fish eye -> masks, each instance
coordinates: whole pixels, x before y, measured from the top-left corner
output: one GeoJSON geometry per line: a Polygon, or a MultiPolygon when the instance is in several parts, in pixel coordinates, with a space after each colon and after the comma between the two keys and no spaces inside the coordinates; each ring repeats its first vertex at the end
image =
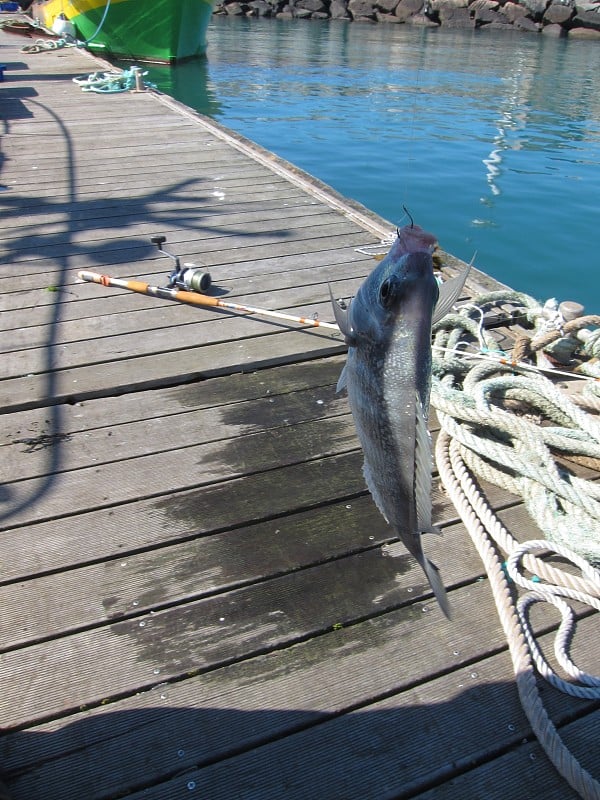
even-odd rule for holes
{"type": "Polygon", "coordinates": [[[390,305],[394,297],[394,287],[392,279],[387,279],[380,285],[379,297],[381,304],[386,308],[390,305]]]}

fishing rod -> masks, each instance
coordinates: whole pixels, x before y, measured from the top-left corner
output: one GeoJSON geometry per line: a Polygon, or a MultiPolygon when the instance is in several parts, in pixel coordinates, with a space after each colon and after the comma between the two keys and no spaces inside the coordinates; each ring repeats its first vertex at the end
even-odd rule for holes
{"type": "MultiPolygon", "coordinates": [[[[211,286],[212,280],[210,274],[190,263],[180,264],[179,258],[164,250],[162,246],[166,240],[164,236],[156,236],[151,239],[152,243],[157,245],[159,252],[174,261],[174,268],[169,277],[169,283],[167,287],[154,286],[138,280],[121,279],[90,271],[78,271],[78,280],[99,284],[106,287],[122,288],[137,293],[174,301],[194,306],[219,308],[224,310],[276,319],[312,327],[320,327],[339,333],[341,328],[335,323],[325,322],[315,318],[308,318],[277,311],[230,302],[202,293],[211,286]]],[[[467,358],[494,361],[515,370],[575,378],[580,380],[599,381],[597,377],[568,372],[512,360],[500,353],[496,354],[480,351],[468,351],[432,344],[434,350],[462,356],[467,358]]]]}
{"type": "Polygon", "coordinates": [[[225,301],[213,296],[174,287],[160,287],[136,280],[125,280],[89,271],[79,271],[78,278],[83,281],[96,283],[106,287],[120,288],[146,295],[175,301],[195,306],[219,308],[231,311],[257,315],[315,327],[320,327],[329,329],[339,333],[339,328],[337,324],[324,322],[314,318],[309,318],[287,314],[282,312],[225,301]]]}
{"type": "Polygon", "coordinates": [[[212,284],[211,274],[192,263],[180,263],[180,259],[163,247],[167,237],[160,235],[151,237],[150,241],[157,246],[160,255],[166,256],[175,264],[169,276],[167,287],[160,287],[136,280],[124,280],[89,271],[78,271],[78,278],[83,281],[96,283],[108,287],[123,288],[137,293],[197,306],[219,308],[235,312],[258,315],[314,327],[323,327],[339,332],[337,324],[323,322],[315,318],[307,318],[261,308],[225,301],[205,293],[212,284]]]}
{"type": "MultiPolygon", "coordinates": [[[[262,316],[315,327],[325,328],[340,333],[340,328],[337,324],[266,309],[226,301],[201,293],[174,288],[153,286],[142,281],[118,279],[110,276],[88,271],[79,271],[78,278],[83,281],[96,283],[106,287],[122,288],[133,292],[201,307],[214,307],[236,312],[262,316]]],[[[511,369],[573,378],[597,382],[598,378],[525,363],[513,361],[499,353],[495,354],[474,351],[470,352],[460,349],[450,348],[433,344],[432,348],[438,351],[462,356],[466,358],[493,361],[511,369]]]]}

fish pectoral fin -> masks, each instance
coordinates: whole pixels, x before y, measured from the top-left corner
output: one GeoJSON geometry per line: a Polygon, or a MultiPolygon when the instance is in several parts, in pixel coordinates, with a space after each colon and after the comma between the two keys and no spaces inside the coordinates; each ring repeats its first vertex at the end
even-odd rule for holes
{"type": "Polygon", "coordinates": [[[417,392],[415,406],[415,414],[416,418],[415,433],[414,493],[417,522],[418,530],[422,532],[432,532],[436,530],[432,524],[432,507],[431,502],[432,480],[431,474],[432,468],[431,441],[423,408],[417,392]]]}
{"type": "Polygon", "coordinates": [[[340,374],[336,387],[336,393],[342,392],[343,390],[347,390],[347,365],[345,364],[340,374]]]}
{"type": "Polygon", "coordinates": [[[433,312],[432,319],[432,324],[437,323],[447,314],[458,299],[461,293],[471,268],[471,264],[469,264],[464,271],[457,276],[443,283],[440,288],[439,298],[433,312]]]}
{"type": "Polygon", "coordinates": [[[342,308],[333,296],[331,287],[328,283],[329,292],[335,319],[337,324],[345,338],[345,342],[351,347],[355,342],[355,336],[350,325],[349,318],[350,300],[346,308],[342,308]]]}

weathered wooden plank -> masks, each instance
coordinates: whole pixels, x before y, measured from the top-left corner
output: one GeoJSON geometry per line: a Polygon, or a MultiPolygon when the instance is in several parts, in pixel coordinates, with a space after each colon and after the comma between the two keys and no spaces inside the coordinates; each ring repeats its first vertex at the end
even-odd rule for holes
{"type": "MultiPolygon", "coordinates": [[[[354,508],[355,498],[367,495],[361,470],[362,455],[356,450],[345,454],[295,464],[283,469],[260,472],[197,489],[183,490],[168,483],[163,496],[141,500],[135,493],[123,504],[72,515],[63,515],[47,522],[33,523],[24,528],[14,524],[15,513],[33,504],[53,490],[53,480],[40,481],[33,497],[24,496],[19,503],[19,487],[14,487],[8,504],[3,508],[3,547],[7,556],[2,563],[4,581],[19,580],[29,575],[42,574],[136,552],[250,524],[338,502],[354,508]]],[[[456,512],[440,486],[436,484],[433,499],[435,522],[453,523],[457,520],[456,512]]],[[[499,508],[515,505],[517,498],[493,486],[484,484],[487,496],[499,508]]],[[[372,526],[387,529],[384,522],[367,503],[369,522],[365,524],[365,532],[372,526]]]]}
{"type": "MultiPolygon", "coordinates": [[[[78,177],[82,182],[82,188],[73,183],[69,169],[69,164],[57,162],[53,170],[32,166],[26,171],[15,170],[7,171],[8,184],[18,186],[20,202],[28,206],[28,196],[33,195],[33,199],[47,196],[52,187],[56,186],[56,199],[66,196],[72,203],[77,197],[84,197],[103,186],[120,190],[126,198],[125,185],[136,191],[146,190],[150,197],[160,199],[160,195],[185,196],[194,186],[197,193],[208,184],[217,183],[233,192],[236,187],[248,187],[253,175],[258,185],[284,189],[285,179],[257,167],[249,171],[242,160],[238,161],[240,168],[233,176],[227,172],[236,162],[236,158],[224,153],[211,159],[205,164],[199,163],[196,145],[190,144],[182,154],[182,162],[161,171],[162,192],[157,192],[157,174],[147,168],[147,159],[144,166],[141,155],[137,164],[135,159],[129,159],[120,166],[116,164],[103,170],[94,161],[78,170],[78,177]]],[[[2,200],[3,204],[10,205],[13,201],[10,195],[2,200]]]]}
{"type": "MultiPolygon", "coordinates": [[[[220,249],[232,249],[240,247],[250,239],[255,246],[277,245],[280,240],[289,243],[305,239],[341,236],[358,233],[352,223],[341,220],[338,215],[326,215],[322,222],[313,218],[290,218],[283,227],[267,230],[259,223],[243,225],[240,231],[229,231],[226,226],[212,230],[212,226],[207,229],[199,222],[194,226],[195,230],[166,227],[162,230],[171,242],[200,240],[210,250],[214,244],[220,249]]],[[[2,252],[14,263],[31,260],[38,261],[44,258],[57,259],[77,254],[83,244],[97,242],[99,247],[110,243],[110,249],[128,248],[132,245],[126,231],[121,227],[111,228],[104,226],[98,230],[68,231],[66,236],[62,235],[42,237],[36,243],[35,236],[24,237],[22,241],[12,242],[10,248],[3,248],[2,252]]],[[[139,223],[135,229],[136,237],[149,239],[156,231],[156,224],[139,223]]],[[[373,240],[363,237],[363,244],[373,240]]]]}
{"type": "MultiPolygon", "coordinates": [[[[274,368],[252,373],[239,373],[183,386],[132,393],[64,406],[60,411],[60,433],[68,434],[125,424],[133,420],[150,420],[158,417],[165,418],[198,409],[206,409],[265,398],[279,403],[279,396],[298,391],[323,389],[327,392],[329,387],[337,382],[346,356],[334,357],[274,368]]],[[[51,434],[51,430],[40,430],[48,425],[46,408],[31,411],[17,412],[5,417],[0,432],[0,445],[9,444],[19,437],[46,433],[51,434]]],[[[319,394],[319,399],[327,396],[319,394]]]]}
{"type": "MultiPolygon", "coordinates": [[[[351,503],[351,510],[341,504],[298,514],[278,521],[259,524],[139,554],[119,555],[118,559],[32,580],[28,582],[0,588],[0,597],[6,618],[11,619],[11,629],[0,631],[0,649],[10,649],[119,619],[137,617],[141,614],[223,592],[363,551],[370,550],[390,540],[391,531],[378,517],[368,498],[359,498],[351,503]]],[[[475,557],[460,565],[460,581],[466,581],[469,570],[475,580],[481,573],[480,563],[475,557]]],[[[412,580],[417,579],[419,585],[407,587],[404,597],[411,600],[419,598],[424,587],[419,575],[412,571],[412,580]]],[[[447,530],[448,540],[455,541],[460,535],[454,527],[447,530]]],[[[457,570],[453,569],[443,576],[451,582],[455,579],[457,570]]],[[[398,588],[393,582],[385,595],[398,588]]],[[[401,560],[398,565],[403,571],[407,565],[401,560]]],[[[374,607],[379,610],[380,601],[376,599],[374,607]]]]}
{"type": "MultiPolygon", "coordinates": [[[[357,243],[335,238],[320,240],[315,248],[310,240],[304,244],[305,251],[293,251],[285,255],[270,248],[260,256],[258,252],[248,253],[250,257],[246,259],[239,258],[237,251],[205,253],[195,263],[211,268],[216,287],[224,286],[239,294],[238,280],[244,279],[244,293],[252,293],[254,287],[246,279],[260,277],[274,276],[283,281],[287,275],[291,281],[295,272],[326,267],[331,269],[330,280],[334,278],[338,268],[343,270],[345,264],[362,264],[365,275],[373,268],[375,261],[356,252],[357,243]],[[236,280],[235,286],[228,287],[226,282],[236,280]]],[[[59,298],[62,302],[106,296],[97,294],[99,289],[90,287],[84,292],[76,277],[80,266],[69,261],[62,267],[47,261],[45,271],[34,268],[30,273],[24,272],[17,275],[0,277],[0,309],[16,309],[57,302],[56,293],[48,293],[48,286],[63,282],[66,286],[66,295],[59,298]],[[36,295],[29,296],[23,293],[42,289],[36,295]]],[[[149,243],[139,247],[137,263],[119,256],[113,264],[92,265],[94,270],[108,273],[115,277],[140,279],[158,285],[164,285],[172,263],[156,253],[149,243]]],[[[181,252],[181,245],[177,249],[182,262],[194,261],[194,253],[181,252]]],[[[115,297],[126,290],[111,289],[110,296],[115,297]]],[[[153,306],[162,301],[153,297],[148,303],[153,306]]]]}
{"type": "MultiPolygon", "coordinates": [[[[13,687],[10,698],[2,699],[0,707],[5,729],[72,712],[84,704],[97,704],[106,698],[135,692],[163,681],[182,678],[191,672],[208,670],[233,661],[292,644],[342,624],[391,609],[422,595],[424,587],[408,557],[395,559],[384,558],[379,551],[369,551],[283,576],[252,587],[242,588],[121,622],[3,653],[0,663],[0,673],[3,685],[13,687]]],[[[419,604],[407,612],[413,620],[423,613],[419,604]]],[[[446,628],[450,623],[440,623],[440,629],[446,628]]]]}
{"type": "MultiPolygon", "coordinates": [[[[142,201],[142,196],[127,192],[127,187],[133,188],[136,193],[151,186],[156,189],[156,174],[152,185],[149,175],[140,174],[140,165],[136,168],[132,167],[130,171],[124,168],[114,175],[108,175],[99,168],[97,175],[90,175],[87,182],[77,188],[75,197],[68,182],[63,182],[59,185],[41,182],[25,187],[19,186],[19,196],[8,195],[0,199],[0,204],[5,210],[6,218],[16,225],[27,224],[27,217],[35,218],[47,210],[67,214],[74,219],[86,218],[93,219],[96,208],[99,213],[117,203],[123,202],[125,209],[134,207],[142,201]],[[26,218],[21,220],[22,213],[26,218]]],[[[266,186],[272,193],[271,200],[279,196],[302,199],[307,202],[318,203],[316,199],[297,186],[283,181],[276,181],[258,165],[246,162],[233,166],[228,163],[211,163],[212,168],[209,172],[198,169],[196,158],[190,155],[186,161],[185,155],[177,165],[165,165],[161,172],[162,179],[169,192],[163,197],[153,195],[152,207],[160,210],[172,208],[169,198],[176,190],[176,198],[183,203],[193,201],[194,196],[201,200],[205,195],[217,202],[220,209],[229,206],[227,195],[227,189],[246,185],[253,179],[257,195],[266,186]],[[225,198],[214,193],[217,189],[225,193],[225,198]],[[170,188],[175,180],[175,189],[170,188]]],[[[238,204],[256,205],[256,201],[254,195],[239,199],[238,204]]],[[[270,199],[266,195],[264,203],[270,199]]]]}
{"type": "MultiPolygon", "coordinates": [[[[242,236],[196,237],[187,241],[183,255],[192,262],[197,258],[208,266],[256,259],[264,255],[266,245],[269,258],[275,258],[300,252],[307,253],[340,248],[355,248],[365,244],[365,236],[358,232],[328,229],[327,225],[319,230],[306,228],[285,240],[273,234],[265,236],[261,242],[258,234],[250,238],[250,242],[242,236]]],[[[155,257],[155,248],[147,241],[121,237],[112,239],[107,243],[98,242],[97,247],[83,247],[76,244],[62,246],[62,254],[52,251],[46,256],[41,256],[33,249],[29,252],[23,250],[18,258],[11,259],[12,266],[18,264],[20,269],[31,271],[40,270],[52,279],[52,262],[59,262],[58,274],[63,274],[65,270],[96,269],[99,263],[108,266],[115,263],[134,263],[149,256],[155,257]]],[[[175,246],[172,251],[176,255],[181,254],[175,246]]],[[[58,282],[56,274],[54,283],[58,282]]]]}
{"type": "MultiPolygon", "coordinates": [[[[157,452],[172,453],[175,461],[181,457],[177,451],[183,449],[190,450],[190,457],[204,459],[194,448],[211,443],[219,450],[219,442],[235,439],[231,446],[237,449],[246,436],[261,436],[267,431],[301,425],[309,421],[348,417],[347,398],[335,395],[335,384],[315,390],[309,389],[278,397],[277,402],[271,397],[248,400],[241,406],[239,402],[188,412],[168,407],[163,414],[158,411],[151,419],[132,419],[122,424],[104,427],[69,433],[62,432],[61,458],[55,472],[64,472],[102,464],[131,459],[157,452]]],[[[46,458],[36,458],[52,438],[52,433],[38,432],[30,436],[25,431],[16,438],[15,443],[1,450],[0,479],[6,484],[44,474],[46,458]]],[[[314,454],[308,449],[305,456],[310,459],[314,454]]],[[[257,450],[261,447],[260,441],[256,440],[257,450]]]]}
{"type": "MultiPolygon", "coordinates": [[[[100,227],[104,219],[121,218],[121,225],[125,225],[130,217],[134,224],[138,224],[140,201],[129,194],[129,198],[103,198],[92,205],[88,203],[55,204],[35,212],[23,213],[16,217],[7,231],[7,242],[20,236],[29,228],[38,225],[43,232],[54,232],[65,228],[65,221],[68,217],[70,228],[100,227]]],[[[292,214],[312,215],[329,211],[325,205],[317,202],[308,195],[297,190],[295,194],[289,193],[289,201],[272,198],[259,207],[257,203],[235,204],[225,202],[225,198],[221,198],[218,207],[214,206],[215,193],[214,184],[204,189],[207,193],[203,217],[209,217],[215,225],[230,221],[234,214],[238,223],[287,218],[292,214]]],[[[179,196],[176,208],[168,201],[161,202],[159,197],[152,205],[152,213],[163,214],[168,221],[169,217],[174,221],[198,218],[198,208],[203,198],[196,195],[179,196]]],[[[256,180],[256,185],[261,186],[257,176],[248,176],[256,180]]]]}
{"type": "MultiPolygon", "coordinates": [[[[173,306],[171,301],[134,294],[126,290],[111,288],[108,292],[96,286],[85,286],[77,281],[76,270],[72,269],[66,277],[64,290],[58,294],[52,281],[60,278],[59,273],[46,274],[37,272],[30,275],[15,277],[14,283],[8,278],[0,279],[0,284],[5,290],[0,296],[0,328],[4,330],[35,326],[35,316],[26,312],[59,305],[61,322],[106,314],[108,305],[111,313],[124,313],[146,308],[173,306]]],[[[348,247],[337,250],[325,250],[251,261],[217,265],[212,274],[215,286],[213,291],[226,292],[228,297],[251,297],[254,305],[259,305],[254,294],[262,287],[268,289],[276,282],[279,286],[293,287],[295,281],[305,285],[311,282],[311,273],[321,277],[322,282],[332,282],[340,276],[368,274],[373,263],[348,247]]],[[[162,258],[146,259],[138,264],[117,265],[101,270],[116,277],[137,279],[155,285],[166,285],[169,263],[162,258]]]]}
{"type": "MultiPolygon", "coordinates": [[[[78,568],[69,574],[64,572],[0,588],[0,601],[15,629],[0,632],[0,647],[14,647],[24,642],[51,637],[59,630],[73,630],[146,611],[219,591],[374,547],[393,538],[393,533],[381,518],[369,497],[361,496],[348,503],[344,501],[261,524],[251,524],[247,530],[236,527],[231,531],[198,538],[199,531],[190,531],[192,538],[157,551],[128,552],[122,535],[115,540],[109,531],[104,537],[103,546],[106,555],[111,540],[115,561],[78,568]]],[[[446,529],[440,553],[446,559],[449,542],[453,544],[453,555],[458,552],[457,541],[464,541],[464,532],[455,526],[446,527],[456,520],[456,510],[442,491],[434,493],[435,523],[446,529]]],[[[481,566],[474,552],[444,574],[448,582],[474,581],[481,573],[481,566]]],[[[53,544],[52,562],[45,565],[48,571],[56,562],[57,551],[62,551],[63,561],[77,556],[70,551],[68,538],[63,542],[47,528],[43,535],[53,544]]],[[[514,497],[497,489],[490,493],[498,506],[514,502],[514,497]]],[[[100,535],[101,531],[89,523],[86,528],[88,538],[100,535]]],[[[117,525],[122,514],[117,507],[112,513],[117,525]]],[[[345,491],[356,487],[355,475],[345,491]]],[[[45,544],[37,528],[39,547],[45,544]]]]}
{"type": "MultiPolygon", "coordinates": [[[[265,351],[279,342],[269,342],[272,336],[294,332],[293,324],[265,319],[257,315],[243,316],[216,312],[214,319],[200,318],[194,309],[188,309],[189,324],[181,324],[175,316],[170,315],[171,309],[165,309],[158,312],[162,319],[162,327],[156,328],[141,326],[142,330],[120,333],[117,329],[112,336],[103,326],[104,316],[89,322],[87,329],[91,338],[80,341],[64,341],[51,329],[41,347],[29,349],[21,348],[16,352],[7,352],[4,356],[5,381],[16,379],[24,374],[33,375],[50,371],[62,371],[83,368],[91,364],[105,364],[122,360],[128,360],[130,372],[135,359],[160,353],[169,354],[175,362],[182,351],[193,349],[197,354],[193,361],[197,364],[203,360],[201,350],[207,346],[227,345],[229,350],[243,348],[245,341],[257,336],[265,339],[264,345],[265,351]],[[232,347],[231,343],[235,338],[236,344],[232,347]]],[[[317,335],[317,340],[307,342],[308,346],[331,345],[341,346],[341,339],[334,330],[306,328],[308,340],[317,335]]],[[[330,307],[311,303],[305,312],[307,316],[326,310],[330,307]]],[[[109,369],[103,366],[105,382],[112,379],[109,369]]],[[[288,309],[293,313],[303,313],[304,306],[288,309]]]]}
{"type": "MultiPolygon", "coordinates": [[[[155,497],[172,492],[174,488],[183,490],[254,472],[300,462],[309,457],[315,458],[347,451],[356,447],[355,431],[349,413],[281,429],[239,436],[234,440],[220,441],[180,448],[176,450],[139,456],[135,459],[133,474],[131,460],[116,460],[65,472],[53,470],[51,476],[52,490],[34,504],[12,515],[11,524],[25,524],[62,515],[65,510],[64,498],[69,497],[68,512],[72,514],[90,509],[116,505],[133,497],[155,497]]],[[[21,495],[33,494],[40,480],[33,478],[19,481],[17,489],[21,495]]]]}
{"type": "MultiPolygon", "coordinates": [[[[46,397],[46,402],[74,401],[93,396],[104,396],[124,391],[125,387],[140,389],[172,383],[182,383],[203,377],[208,377],[238,370],[251,370],[272,365],[302,360],[310,353],[310,357],[331,355],[344,349],[343,345],[329,334],[313,328],[300,331],[288,329],[283,337],[283,330],[270,323],[264,325],[264,334],[252,339],[252,325],[261,324],[254,320],[244,321],[245,337],[237,343],[235,348],[214,338],[219,323],[228,321],[224,319],[212,323],[210,354],[203,352],[206,348],[198,347],[198,339],[194,338],[194,348],[186,349],[181,342],[177,349],[149,355],[137,354],[135,367],[143,368],[132,374],[131,365],[114,358],[135,353],[137,347],[147,347],[147,342],[134,341],[131,337],[122,337],[120,342],[111,342],[111,352],[101,353],[99,363],[110,363],[110,386],[106,385],[107,373],[85,365],[75,366],[44,376],[52,362],[48,361],[51,352],[31,351],[35,355],[31,359],[26,352],[20,354],[12,366],[7,365],[7,371],[23,377],[8,378],[0,384],[0,411],[17,410],[35,407],[46,397]],[[194,363],[197,369],[189,368],[194,363]]],[[[309,308],[295,308],[294,313],[309,315],[315,311],[327,318],[331,315],[328,301],[324,306],[314,305],[309,308]]],[[[161,343],[164,348],[173,347],[172,343],[161,343]]]]}
{"type": "MultiPolygon", "coordinates": [[[[226,318],[239,327],[240,338],[257,329],[242,322],[255,321],[262,317],[219,312],[212,309],[186,306],[175,302],[152,298],[149,304],[141,304],[139,294],[124,294],[95,285],[85,288],[75,284],[62,296],[68,298],[62,305],[53,309],[48,303],[29,309],[26,317],[21,309],[1,314],[8,319],[3,324],[17,323],[17,329],[1,338],[0,351],[6,353],[44,347],[52,337],[62,344],[97,340],[108,336],[113,337],[143,331],[158,331],[163,328],[209,323],[216,337],[219,325],[226,318]],[[57,315],[61,318],[56,330],[49,330],[47,326],[55,323],[57,315]],[[28,326],[23,327],[24,316],[28,326]],[[124,305],[128,313],[121,310],[124,305]],[[80,297],[82,302],[76,306],[80,297]]],[[[320,319],[335,321],[328,295],[328,286],[333,284],[336,293],[346,296],[353,295],[364,278],[365,270],[364,262],[339,263],[334,270],[329,266],[234,279],[222,275],[211,294],[226,302],[236,302],[267,310],[278,310],[311,318],[318,309],[320,319]]],[[[160,285],[167,285],[166,273],[159,277],[160,285]]],[[[199,346],[206,340],[204,335],[198,335],[196,341],[199,346]]],[[[138,354],[144,351],[133,345],[131,352],[138,354]]],[[[185,337],[175,339],[180,346],[185,344],[185,337]]],[[[7,365],[6,378],[12,373],[7,365]]],[[[272,324],[283,324],[275,319],[272,324]]],[[[45,294],[57,294],[47,290],[45,294]]]]}
{"type": "MultiPolygon", "coordinates": [[[[49,234],[65,230],[65,219],[67,214],[69,230],[86,229],[92,224],[96,227],[101,226],[103,220],[119,219],[121,227],[129,222],[135,224],[139,223],[139,204],[137,200],[116,199],[111,201],[108,197],[104,203],[95,203],[93,209],[89,206],[82,208],[81,204],[73,203],[70,208],[58,209],[36,214],[20,214],[6,231],[5,242],[22,237],[24,230],[35,228],[39,229],[39,233],[49,234]]],[[[288,201],[272,199],[261,204],[256,203],[248,210],[241,209],[232,204],[220,203],[218,209],[207,205],[204,211],[204,219],[210,218],[210,222],[215,226],[233,221],[237,226],[247,222],[261,221],[264,225],[268,220],[279,219],[288,220],[291,214],[307,216],[327,213],[327,209],[323,204],[315,202],[309,195],[301,194],[298,189],[297,195],[290,194],[288,201]]],[[[198,215],[198,197],[190,197],[188,201],[182,200],[174,210],[172,204],[158,202],[153,204],[152,210],[153,214],[165,213],[167,220],[169,215],[179,222],[187,217],[194,220],[198,215]]]]}
{"type": "MultiPolygon", "coordinates": [[[[243,192],[252,177],[252,173],[233,178],[220,177],[221,169],[213,175],[202,177],[179,171],[165,172],[162,177],[167,181],[160,192],[156,193],[156,180],[133,181],[132,176],[118,175],[106,179],[106,174],[101,172],[96,176],[88,176],[88,182],[75,192],[68,183],[57,187],[51,182],[44,186],[19,187],[18,198],[4,198],[0,205],[6,212],[40,214],[46,209],[63,210],[65,214],[92,213],[97,203],[102,209],[107,200],[134,200],[140,204],[146,204],[149,213],[156,203],[161,203],[170,198],[184,202],[188,196],[198,196],[200,192],[206,192],[206,198],[217,208],[233,203],[249,203],[253,206],[261,201],[281,197],[283,203],[287,197],[296,198],[305,194],[295,186],[256,176],[255,190],[250,200],[243,192]]],[[[17,183],[16,177],[11,183],[17,183]]]]}
{"type": "MultiPolygon", "coordinates": [[[[582,796],[569,786],[550,763],[539,742],[524,739],[523,742],[506,753],[473,768],[447,782],[440,783],[433,789],[414,796],[414,800],[462,800],[466,798],[474,800],[504,800],[508,796],[520,797],[524,800],[539,800],[541,793],[545,800],[577,800],[582,796]]],[[[592,708],[590,712],[573,722],[568,722],[559,727],[559,735],[575,759],[592,775],[597,775],[600,767],[600,758],[595,741],[595,732],[600,724],[600,713],[592,708]]],[[[546,703],[548,698],[547,690],[542,695],[546,703]]]]}
{"type": "Polygon", "coordinates": [[[90,510],[78,515],[68,515],[67,505],[60,519],[23,526],[13,525],[14,511],[35,503],[53,489],[52,481],[41,481],[33,497],[11,498],[3,510],[3,552],[10,553],[10,559],[2,558],[3,580],[17,580],[32,574],[45,573],[78,564],[84,564],[193,538],[201,535],[243,526],[339,501],[351,503],[353,498],[366,493],[361,472],[362,456],[356,451],[347,454],[298,464],[186,491],[171,489],[161,497],[142,500],[136,499],[124,505],[90,510]]]}
{"type": "MultiPolygon", "coordinates": [[[[487,584],[481,583],[456,592],[459,610],[477,605],[482,614],[462,614],[451,627],[430,614],[416,616],[408,609],[401,609],[267,655],[236,664],[89,711],[6,736],[0,746],[4,762],[14,777],[15,800],[33,795],[43,786],[47,798],[101,797],[148,786],[151,797],[181,797],[191,779],[211,797],[230,797],[253,786],[263,796],[337,796],[341,785],[345,797],[408,797],[426,786],[432,769],[440,779],[458,775],[494,752],[501,754],[530,734],[519,704],[507,654],[489,655],[490,649],[503,650],[502,634],[493,618],[487,584]],[[280,754],[282,771],[266,767],[268,760],[280,754]],[[486,711],[486,726],[475,723],[483,707],[486,711]],[[348,782],[343,776],[348,769],[352,774],[348,782]],[[221,766],[212,762],[229,757],[221,766]]],[[[544,694],[557,723],[572,716],[572,700],[551,691],[544,694]]],[[[591,704],[579,703],[579,713],[584,715],[591,704]]]]}
{"type": "Polygon", "coordinates": [[[232,347],[230,342],[213,345],[209,348],[194,348],[137,357],[133,372],[130,357],[123,361],[111,361],[110,371],[99,369],[97,364],[63,370],[58,373],[31,375],[27,374],[0,382],[0,413],[65,402],[76,402],[93,397],[107,396],[169,385],[181,385],[192,381],[236,372],[253,371],[278,364],[297,363],[307,359],[338,354],[345,350],[344,346],[330,337],[316,334],[312,331],[278,331],[251,339],[245,339],[232,347]],[[276,342],[269,341],[273,337],[278,337],[276,342]]]}
{"type": "MultiPolygon", "coordinates": [[[[111,315],[83,320],[79,323],[89,338],[70,340],[69,334],[77,335],[74,325],[47,326],[37,331],[37,341],[30,341],[33,331],[27,328],[22,335],[15,333],[10,338],[5,349],[5,379],[26,373],[33,374],[52,369],[74,368],[94,363],[104,364],[125,358],[134,359],[146,354],[163,352],[172,353],[175,359],[179,350],[191,347],[200,348],[221,342],[242,341],[253,336],[270,335],[278,331],[306,329],[315,330],[297,323],[267,319],[259,314],[255,315],[212,311],[198,312],[194,309],[178,309],[174,306],[136,312],[131,315],[111,315]],[[45,350],[51,347],[57,349],[48,368],[49,353],[45,350]]],[[[286,313],[310,318],[331,319],[330,304],[311,302],[297,306],[277,306],[286,313]]],[[[340,336],[333,330],[324,329],[332,342],[340,343],[340,336]]]]}
{"type": "MultiPolygon", "coordinates": [[[[297,190],[294,194],[283,185],[277,191],[280,199],[269,191],[269,200],[263,205],[258,202],[250,204],[228,202],[226,182],[213,182],[210,186],[203,188],[202,194],[179,193],[170,203],[159,196],[151,204],[151,212],[155,217],[163,213],[165,222],[176,230],[181,228],[182,223],[198,226],[198,221],[208,219],[215,228],[222,224],[239,226],[246,222],[261,222],[265,227],[270,220],[293,221],[294,217],[322,214],[325,220],[329,217],[339,220],[339,215],[334,214],[324,205],[297,190]]],[[[27,231],[37,226],[40,235],[61,234],[72,234],[79,230],[87,231],[109,226],[111,219],[118,222],[117,228],[143,224],[140,218],[140,210],[148,210],[148,199],[143,197],[131,199],[131,193],[128,200],[124,198],[122,203],[108,197],[98,201],[85,201],[66,203],[56,203],[19,217],[19,224],[13,223],[7,232],[6,247],[17,247],[27,231]]],[[[261,187],[261,182],[255,177],[248,177],[244,183],[238,177],[233,187],[241,190],[250,179],[256,188],[261,187]]]]}
{"type": "MultiPolygon", "coordinates": [[[[444,783],[472,764],[500,755],[507,746],[516,745],[528,732],[508,670],[503,669],[506,659],[500,656],[477,664],[477,670],[465,674],[461,684],[455,674],[445,675],[399,695],[395,695],[276,741],[266,746],[200,769],[193,769],[170,780],[132,795],[135,800],[176,800],[192,790],[200,796],[207,794],[215,800],[247,794],[268,798],[342,797],[347,800],[415,797],[425,788],[444,783]],[[485,712],[486,725],[480,725],[482,708],[485,712]]],[[[544,785],[550,783],[554,798],[577,798],[546,764],[544,785]]],[[[582,724],[584,731],[581,756],[585,762],[593,738],[594,719],[586,719],[582,724]]],[[[506,797],[505,787],[501,785],[485,797],[506,797]]],[[[527,797],[539,797],[540,786],[527,797]]]]}

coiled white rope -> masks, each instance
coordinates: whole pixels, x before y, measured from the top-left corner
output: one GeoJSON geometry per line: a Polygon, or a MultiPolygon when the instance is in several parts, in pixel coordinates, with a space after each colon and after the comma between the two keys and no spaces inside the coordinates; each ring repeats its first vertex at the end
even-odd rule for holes
{"type": "MultiPolygon", "coordinates": [[[[508,578],[504,570],[501,556],[495,543],[496,537],[500,538],[498,529],[503,527],[480,491],[470,471],[460,457],[456,444],[447,432],[441,431],[436,442],[436,460],[441,479],[448,494],[454,503],[484,564],[508,644],[521,703],[535,735],[556,769],[585,800],[600,800],[600,785],[579,763],[564,744],[545,710],[539,693],[529,645],[530,638],[514,605],[508,578]]],[[[509,536],[505,529],[502,534],[509,536]]]]}
{"type": "MultiPolygon", "coordinates": [[[[579,668],[570,658],[569,647],[574,634],[576,617],[566,599],[576,600],[600,611],[600,573],[591,563],[600,564],[600,485],[572,472],[565,457],[600,466],[600,425],[594,415],[583,410],[547,379],[531,370],[519,375],[510,363],[501,364],[498,359],[478,360],[471,356],[499,349],[483,328],[483,312],[478,310],[486,303],[506,300],[506,293],[477,298],[469,307],[469,316],[452,314],[435,327],[434,366],[431,405],[436,409],[441,428],[436,447],[436,460],[442,482],[459,513],[485,565],[513,661],[520,699],[536,737],[559,772],[585,800],[600,800],[600,784],[582,768],[564,744],[541,703],[534,669],[559,690],[580,698],[600,699],[600,679],[579,668]],[[519,544],[494,513],[476,482],[475,474],[518,495],[546,538],[519,544]],[[529,623],[529,608],[537,602],[549,602],[562,614],[555,641],[555,657],[566,678],[560,677],[543,656],[529,623]],[[548,562],[549,553],[571,562],[569,569],[548,562]],[[516,599],[517,586],[529,591],[516,599]],[[522,567],[535,576],[531,579],[522,574],[522,567]]],[[[536,302],[511,293],[511,298],[535,316],[536,302]]]]}

